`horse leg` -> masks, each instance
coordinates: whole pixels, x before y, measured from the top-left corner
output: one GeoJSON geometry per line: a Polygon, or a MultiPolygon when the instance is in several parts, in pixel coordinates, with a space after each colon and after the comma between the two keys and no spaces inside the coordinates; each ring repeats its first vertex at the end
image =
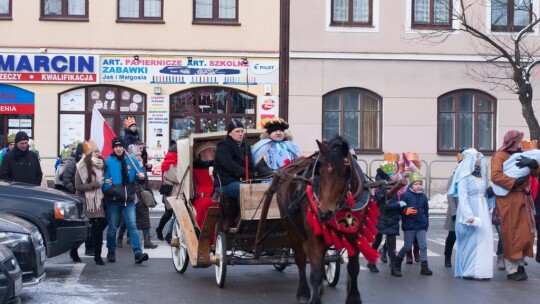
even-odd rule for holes
{"type": "Polygon", "coordinates": [[[359,253],[349,257],[349,262],[347,266],[348,274],[348,291],[347,295],[346,304],[361,304],[362,302],[360,294],[358,287],[357,282],[359,271],[359,253]]]}
{"type": "Polygon", "coordinates": [[[323,291],[323,287],[324,263],[324,259],[326,247],[323,241],[311,234],[308,239],[310,246],[310,252],[309,252],[311,268],[310,278],[311,288],[311,296],[309,304],[317,304],[321,303],[321,298],[323,291]]]}
{"type": "Polygon", "coordinates": [[[298,303],[308,303],[310,296],[310,290],[307,279],[306,272],[306,267],[307,261],[306,254],[303,248],[303,237],[299,235],[296,231],[294,227],[288,223],[284,221],[284,225],[288,232],[289,237],[292,248],[294,252],[295,261],[298,268],[299,274],[299,286],[297,290],[297,299],[298,303]]]}

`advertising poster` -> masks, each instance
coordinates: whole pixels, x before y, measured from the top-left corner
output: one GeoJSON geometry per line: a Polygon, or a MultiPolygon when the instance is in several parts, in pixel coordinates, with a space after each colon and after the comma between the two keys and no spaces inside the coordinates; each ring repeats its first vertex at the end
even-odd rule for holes
{"type": "Polygon", "coordinates": [[[160,163],[168,150],[169,146],[169,95],[148,95],[147,105],[146,140],[147,152],[149,157],[149,161],[153,166],[151,175],[156,176],[161,176],[161,168],[160,163]]]}
{"type": "Polygon", "coordinates": [[[243,85],[276,84],[279,79],[279,59],[251,58],[245,61],[240,58],[176,57],[140,57],[137,61],[132,57],[101,57],[101,83],[135,83],[168,84],[193,84],[216,85],[243,85]]]}
{"type": "Polygon", "coordinates": [[[60,131],[59,138],[59,151],[61,151],[68,147],[76,141],[80,141],[81,142],[85,140],[84,136],[85,134],[85,114],[60,114],[60,128],[59,126],[60,131]]]}
{"type": "Polygon", "coordinates": [[[266,118],[267,119],[275,117],[279,117],[279,96],[258,96],[257,101],[257,128],[262,129],[266,118]]]}
{"type": "Polygon", "coordinates": [[[85,111],[85,88],[75,90],[71,91],[61,94],[60,99],[60,111],[85,111]]]}

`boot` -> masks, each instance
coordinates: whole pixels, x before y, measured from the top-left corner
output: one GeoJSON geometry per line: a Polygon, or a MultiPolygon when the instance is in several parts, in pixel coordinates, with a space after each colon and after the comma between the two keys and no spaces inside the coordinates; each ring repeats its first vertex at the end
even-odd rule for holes
{"type": "Polygon", "coordinates": [[[504,258],[502,254],[498,255],[497,256],[497,263],[496,261],[497,268],[501,270],[505,270],[505,265],[504,258]]]}
{"type": "Polygon", "coordinates": [[[451,256],[446,255],[445,257],[444,264],[445,262],[445,267],[452,267],[451,260],[451,256]]]}
{"type": "Polygon", "coordinates": [[[158,245],[152,243],[150,239],[150,235],[148,234],[146,235],[144,235],[144,248],[147,249],[154,249],[158,247],[158,245]]]}
{"type": "Polygon", "coordinates": [[[420,259],[419,246],[415,244],[414,246],[413,244],[413,250],[414,262],[419,263],[420,261],[420,259]]]}
{"type": "Polygon", "coordinates": [[[388,262],[387,255],[387,251],[386,246],[382,245],[384,246],[379,250],[380,255],[380,259],[382,263],[386,263],[388,262]]]}
{"type": "Polygon", "coordinates": [[[432,275],[433,273],[429,268],[428,266],[428,262],[426,261],[422,261],[421,263],[421,267],[420,274],[425,275],[432,275]]]}
{"type": "Polygon", "coordinates": [[[101,257],[101,249],[102,245],[100,244],[95,244],[94,249],[94,260],[96,265],[101,265],[101,266],[105,265],[105,264],[101,257]]]}
{"type": "Polygon", "coordinates": [[[370,271],[371,272],[376,273],[380,272],[379,271],[377,267],[376,264],[369,263],[368,262],[367,267],[370,271]]]}
{"type": "Polygon", "coordinates": [[[119,248],[123,248],[123,234],[119,234],[117,238],[117,247],[119,248]]]}
{"type": "Polygon", "coordinates": [[[413,258],[412,253],[411,251],[407,253],[406,256],[406,264],[413,264],[413,258]]]}
{"type": "Polygon", "coordinates": [[[143,262],[148,260],[149,258],[148,254],[144,253],[140,252],[142,253],[135,253],[135,263],[138,264],[142,264],[143,262]]]}
{"type": "Polygon", "coordinates": [[[403,259],[404,258],[396,257],[394,268],[395,268],[395,272],[400,273],[401,275],[401,271],[403,259]]]}
{"type": "Polygon", "coordinates": [[[523,278],[523,280],[527,280],[528,278],[528,276],[526,272],[525,271],[525,270],[524,266],[519,266],[518,269],[518,273],[522,273],[521,274],[523,278]]]}
{"type": "Polygon", "coordinates": [[[71,257],[74,263],[78,263],[82,262],[82,261],[79,256],[78,253],[77,248],[72,248],[74,249],[71,249],[70,253],[70,257],[71,257]]]}
{"type": "Polygon", "coordinates": [[[162,233],[162,229],[159,229],[159,227],[155,229],[157,238],[162,241],[164,240],[163,234],[162,233]]]}
{"type": "Polygon", "coordinates": [[[396,266],[397,262],[397,258],[395,259],[390,258],[390,262],[389,264],[391,271],[391,275],[393,276],[400,277],[402,276],[401,271],[401,263],[399,269],[399,271],[397,267],[396,266]]]}
{"type": "Polygon", "coordinates": [[[115,252],[108,252],[107,256],[106,258],[108,262],[112,263],[116,262],[116,259],[115,252]]]}

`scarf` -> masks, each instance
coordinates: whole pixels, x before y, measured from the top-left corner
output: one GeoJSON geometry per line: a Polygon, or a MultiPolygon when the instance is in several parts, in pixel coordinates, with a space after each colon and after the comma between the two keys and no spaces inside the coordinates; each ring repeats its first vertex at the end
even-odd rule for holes
{"type": "MultiPolygon", "coordinates": [[[[101,187],[98,187],[91,190],[84,192],[85,199],[86,203],[86,211],[93,213],[99,211],[102,207],[102,200],[104,196],[101,187]]],[[[104,164],[103,160],[95,157],[91,158],[92,165],[92,169],[95,174],[95,179],[92,180],[92,182],[97,181],[101,181],[103,178],[103,172],[104,164]]],[[[89,175],[89,169],[84,161],[87,156],[83,154],[82,158],[77,164],[77,171],[82,180],[83,184],[87,184],[87,180],[89,175]]]]}
{"type": "Polygon", "coordinates": [[[14,154],[14,158],[15,160],[19,160],[19,159],[27,156],[29,152],[29,149],[24,150],[20,150],[16,145],[13,148],[14,154]]]}
{"type": "Polygon", "coordinates": [[[114,151],[111,154],[111,156],[117,159],[121,164],[121,171],[122,181],[122,185],[125,186],[129,183],[129,178],[127,165],[125,161],[126,154],[125,150],[121,155],[117,155],[114,151]]]}

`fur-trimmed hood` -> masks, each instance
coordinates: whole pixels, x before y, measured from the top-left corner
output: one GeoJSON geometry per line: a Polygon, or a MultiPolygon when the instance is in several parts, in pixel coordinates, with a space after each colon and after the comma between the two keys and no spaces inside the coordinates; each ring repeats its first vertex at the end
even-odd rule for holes
{"type": "MultiPolygon", "coordinates": [[[[292,135],[287,131],[285,131],[284,141],[292,141],[293,139],[292,135]]],[[[268,133],[266,132],[265,132],[260,135],[260,139],[269,139],[270,137],[268,133]]]]}

